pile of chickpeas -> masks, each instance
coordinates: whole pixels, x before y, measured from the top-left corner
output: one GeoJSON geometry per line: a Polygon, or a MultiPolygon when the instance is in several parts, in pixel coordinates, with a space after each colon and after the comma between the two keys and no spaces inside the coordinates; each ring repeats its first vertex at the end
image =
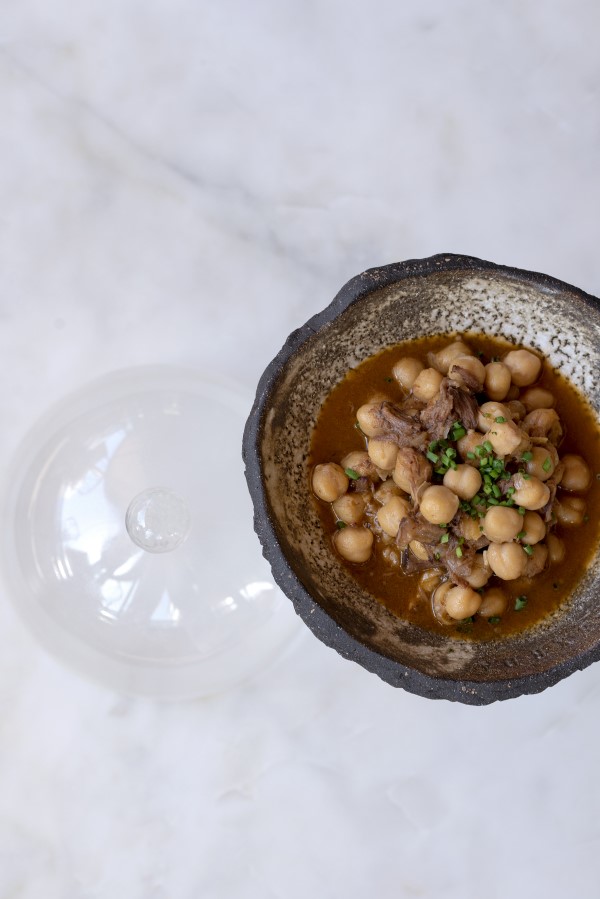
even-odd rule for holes
{"type": "Polygon", "coordinates": [[[485,365],[465,341],[456,340],[429,358],[429,368],[419,359],[407,355],[396,362],[391,373],[402,394],[399,403],[421,410],[436,403],[444,377],[464,388],[464,372],[468,372],[471,390],[487,400],[478,406],[477,428],[469,430],[458,421],[440,449],[433,440],[426,451],[398,445],[382,424],[380,396],[358,408],[355,419],[365,439],[365,451],[352,451],[339,461],[316,465],[312,473],[312,490],[320,501],[331,504],[337,525],[333,538],[334,548],[346,562],[359,566],[371,560],[375,542],[379,541],[390,564],[400,566],[400,554],[396,539],[403,519],[418,511],[426,523],[440,527],[440,547],[451,533],[466,545],[480,542],[471,574],[457,583],[432,554],[431,544],[412,539],[407,548],[420,562],[432,564],[421,576],[421,592],[430,599],[433,614],[441,624],[455,624],[476,615],[496,623],[507,611],[509,601],[501,583],[532,576],[563,560],[566,546],[551,529],[556,522],[567,529],[582,524],[586,514],[585,494],[593,481],[589,466],[580,455],[557,453],[563,433],[552,392],[538,384],[543,362],[534,352],[518,348],[485,365]],[[557,494],[547,515],[551,496],[551,488],[557,494]]]}

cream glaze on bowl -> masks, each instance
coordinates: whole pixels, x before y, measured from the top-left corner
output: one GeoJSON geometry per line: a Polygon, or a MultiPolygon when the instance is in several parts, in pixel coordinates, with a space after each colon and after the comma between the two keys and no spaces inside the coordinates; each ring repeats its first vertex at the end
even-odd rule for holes
{"type": "Polygon", "coordinates": [[[246,475],[255,510],[255,527],[275,578],[300,615],[319,639],[391,684],[426,697],[448,699],[478,705],[540,691],[600,658],[600,556],[598,552],[568,603],[540,626],[518,635],[493,642],[479,643],[427,632],[396,617],[359,585],[332,551],[308,492],[308,459],[311,436],[321,405],[332,388],[349,369],[386,346],[430,334],[474,331],[502,337],[537,349],[585,393],[597,417],[600,411],[600,301],[575,288],[541,274],[517,270],[468,257],[444,254],[368,270],[347,283],[328,307],[292,334],[262,376],[244,435],[246,475]]]}

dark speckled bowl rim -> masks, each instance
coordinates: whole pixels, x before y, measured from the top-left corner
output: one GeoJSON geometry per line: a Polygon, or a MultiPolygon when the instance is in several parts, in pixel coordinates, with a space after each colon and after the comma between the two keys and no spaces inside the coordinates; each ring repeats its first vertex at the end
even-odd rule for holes
{"type": "Polygon", "coordinates": [[[589,305],[597,315],[600,310],[600,300],[569,284],[541,273],[514,268],[467,256],[443,253],[421,259],[414,259],[369,269],[349,280],[325,309],[312,317],[300,328],[292,332],[277,355],[266,368],[258,384],[255,400],[244,430],[243,451],[247,483],[254,507],[254,527],[277,584],[292,601],[297,613],[318,638],[345,658],[353,660],[391,685],[403,688],[422,697],[451,700],[473,705],[484,705],[497,701],[540,692],[600,659],[600,644],[554,666],[547,671],[509,680],[471,681],[449,677],[432,677],[384,656],[353,638],[316,603],[293,571],[278,541],[266,498],[263,479],[260,449],[265,418],[273,391],[285,366],[303,344],[350,306],[374,291],[416,276],[427,276],[441,271],[496,272],[533,286],[572,293],[589,305]]]}

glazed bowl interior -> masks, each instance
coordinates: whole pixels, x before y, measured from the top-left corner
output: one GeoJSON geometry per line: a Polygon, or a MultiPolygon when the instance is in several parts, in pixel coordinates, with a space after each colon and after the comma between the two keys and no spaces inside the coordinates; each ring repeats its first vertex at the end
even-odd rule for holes
{"type": "Polygon", "coordinates": [[[440,333],[481,332],[535,348],[584,392],[597,415],[600,409],[599,362],[600,311],[596,300],[567,285],[541,275],[501,267],[478,260],[445,255],[371,270],[350,281],[326,310],[293,334],[263,376],[245,436],[247,475],[255,506],[255,525],[276,580],[293,601],[298,612],[319,638],[392,684],[426,696],[480,704],[540,690],[600,657],[600,604],[597,600],[600,566],[598,553],[568,602],[542,624],[522,634],[488,642],[476,642],[426,631],[398,618],[358,585],[345,565],[334,554],[309,495],[309,451],[312,432],[324,399],[350,368],[385,347],[409,339],[440,333]]]}

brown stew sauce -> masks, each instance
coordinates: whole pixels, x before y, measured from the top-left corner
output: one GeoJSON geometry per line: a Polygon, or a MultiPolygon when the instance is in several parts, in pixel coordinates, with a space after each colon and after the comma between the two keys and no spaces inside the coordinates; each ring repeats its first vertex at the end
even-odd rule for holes
{"type": "MultiPolygon", "coordinates": [[[[433,617],[430,602],[419,596],[418,587],[421,574],[405,574],[402,570],[391,567],[382,557],[382,548],[376,540],[371,560],[363,564],[351,564],[340,558],[361,586],[396,615],[426,629],[446,634],[482,640],[495,639],[522,631],[536,624],[559,607],[571,593],[593,557],[600,534],[600,429],[592,409],[578,389],[544,362],[541,375],[536,384],[550,390],[556,398],[556,409],[566,431],[559,454],[572,453],[582,455],[592,471],[592,486],[584,496],[587,504],[586,518],[581,526],[568,528],[557,525],[552,531],[564,540],[566,551],[564,562],[551,566],[534,578],[522,578],[500,583],[509,600],[508,609],[498,623],[479,617],[444,627],[433,617]],[[516,597],[527,596],[527,603],[519,611],[515,610],[516,597]]],[[[410,356],[425,359],[427,352],[436,353],[453,340],[466,339],[480,354],[484,363],[519,347],[502,339],[468,333],[463,335],[438,335],[405,342],[386,349],[360,363],[332,390],[323,405],[313,435],[309,462],[311,472],[314,465],[326,462],[338,462],[351,451],[366,449],[366,439],[355,426],[357,409],[377,394],[392,401],[400,399],[402,394],[392,375],[392,367],[399,358],[410,356]]],[[[331,537],[336,531],[335,517],[330,505],[315,498],[309,485],[309,490],[317,507],[324,530],[331,537]]]]}

